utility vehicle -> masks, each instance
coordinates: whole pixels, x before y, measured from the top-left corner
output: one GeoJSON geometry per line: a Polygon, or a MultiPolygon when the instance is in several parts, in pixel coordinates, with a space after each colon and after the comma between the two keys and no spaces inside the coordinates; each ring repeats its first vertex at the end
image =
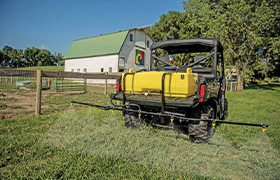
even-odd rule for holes
{"type": "Polygon", "coordinates": [[[128,127],[137,127],[142,124],[150,124],[157,127],[179,130],[189,135],[190,141],[198,143],[207,143],[215,131],[216,124],[222,123],[257,126],[262,126],[264,131],[267,125],[263,124],[224,121],[228,113],[228,103],[225,97],[226,82],[224,68],[223,47],[218,39],[212,38],[194,38],[188,39],[170,40],[156,43],[151,46],[152,55],[151,60],[150,69],[144,69],[136,72],[131,68],[129,72],[123,73],[121,77],[117,78],[116,87],[116,93],[110,95],[111,99],[111,105],[103,106],[72,101],[72,103],[84,104],[107,110],[112,109],[123,111],[125,125],[128,127]],[[170,64],[161,57],[156,55],[172,55],[176,57],[175,63],[178,65],[170,64]],[[115,105],[112,100],[122,101],[122,105],[115,105]]]}

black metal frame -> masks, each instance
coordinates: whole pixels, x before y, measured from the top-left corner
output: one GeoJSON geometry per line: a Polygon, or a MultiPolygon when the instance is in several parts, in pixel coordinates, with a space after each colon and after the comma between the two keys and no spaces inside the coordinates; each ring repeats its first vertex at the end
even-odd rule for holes
{"type": "Polygon", "coordinates": [[[162,87],[161,94],[162,98],[161,111],[163,114],[165,111],[165,95],[164,97],[165,91],[164,92],[165,86],[165,76],[168,75],[172,75],[172,73],[164,73],[162,76],[162,87]]]}

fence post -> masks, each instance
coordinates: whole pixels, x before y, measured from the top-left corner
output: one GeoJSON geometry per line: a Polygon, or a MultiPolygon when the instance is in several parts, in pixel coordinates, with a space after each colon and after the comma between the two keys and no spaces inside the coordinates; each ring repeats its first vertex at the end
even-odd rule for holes
{"type": "Polygon", "coordinates": [[[107,79],[105,79],[104,91],[104,95],[108,94],[107,93],[107,79]]]}
{"type": "Polygon", "coordinates": [[[232,90],[233,82],[230,82],[230,92],[232,92],[232,90]]]}
{"type": "Polygon", "coordinates": [[[40,115],[41,113],[41,97],[42,81],[42,74],[41,70],[37,70],[36,89],[36,98],[35,111],[35,115],[40,115]]]}
{"type": "Polygon", "coordinates": [[[87,92],[87,79],[85,77],[84,82],[84,92],[87,92]]]}
{"type": "Polygon", "coordinates": [[[61,81],[61,90],[63,93],[63,84],[64,78],[62,78],[61,81]]]}
{"type": "Polygon", "coordinates": [[[57,79],[56,77],[56,82],[55,86],[56,92],[58,92],[57,85],[57,79]]]}
{"type": "Polygon", "coordinates": [[[47,84],[47,88],[50,89],[50,78],[48,78],[47,84]]]}

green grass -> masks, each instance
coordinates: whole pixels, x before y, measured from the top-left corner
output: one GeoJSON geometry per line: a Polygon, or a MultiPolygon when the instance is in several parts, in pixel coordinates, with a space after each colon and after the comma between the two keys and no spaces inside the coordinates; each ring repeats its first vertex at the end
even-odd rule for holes
{"type": "Polygon", "coordinates": [[[7,105],[5,104],[0,103],[0,110],[3,110],[7,108],[7,105]]]}
{"type": "Polygon", "coordinates": [[[36,70],[51,71],[64,71],[64,66],[35,66],[33,67],[26,67],[18,68],[16,69],[23,70],[36,70]]]}
{"type": "MultiPolygon", "coordinates": [[[[152,167],[125,159],[104,156],[85,152],[77,150],[71,145],[65,148],[50,144],[52,142],[47,140],[49,135],[56,129],[58,120],[66,120],[73,115],[77,118],[74,113],[69,112],[71,114],[65,113],[55,114],[46,116],[6,120],[1,122],[1,146],[1,170],[0,179],[13,179],[26,178],[41,179],[72,178],[76,179],[85,178],[106,179],[141,178],[146,178],[153,177],[157,179],[163,177],[167,178],[176,177],[180,178],[186,174],[169,171],[155,167],[152,167]],[[4,133],[6,137],[4,139],[4,133]]],[[[70,123],[71,123],[62,127],[58,127],[58,129],[63,128],[69,129],[75,128],[76,123],[80,123],[86,126],[84,119],[80,121],[71,122],[73,119],[71,118],[70,123]],[[67,127],[69,125],[72,127],[67,127]]],[[[80,117],[87,117],[92,113],[88,110],[84,111],[79,111],[78,113],[80,117]]],[[[100,117],[105,117],[108,113],[99,112],[100,117]]],[[[197,179],[201,179],[201,176],[191,175],[187,177],[193,177],[197,179]]],[[[96,124],[93,122],[94,126],[90,125],[88,128],[93,128],[96,124]]],[[[87,123],[90,122],[88,118],[87,123]]]]}
{"type": "MultiPolygon", "coordinates": [[[[265,84],[261,85],[256,85],[252,84],[247,87],[245,91],[226,93],[229,103],[229,116],[227,120],[232,121],[248,122],[257,123],[262,123],[270,125],[268,126],[267,134],[270,138],[274,147],[280,151],[280,117],[280,83],[275,83],[270,85],[265,84]]],[[[224,133],[226,138],[231,141],[231,143],[237,147],[242,143],[246,141],[248,135],[257,133],[261,128],[254,128],[247,126],[220,126],[220,131],[224,133]]]]}
{"type": "MultiPolygon", "coordinates": [[[[42,101],[42,106],[50,106],[47,108],[42,108],[42,113],[45,114],[61,111],[68,109],[70,104],[70,101],[88,102],[90,103],[94,102],[100,104],[108,104],[110,103],[109,99],[109,95],[99,94],[85,93],[87,94],[81,93],[67,93],[58,95],[55,93],[49,93],[42,101]]],[[[85,108],[87,106],[80,106],[76,108],[78,109],[85,108]]],[[[44,92],[47,93],[49,92],[44,92]]]]}
{"type": "MultiPolygon", "coordinates": [[[[247,122],[267,123],[269,126],[266,133],[261,133],[261,128],[223,124],[216,128],[216,132],[212,139],[210,144],[193,144],[189,142],[187,136],[173,131],[167,131],[146,127],[138,129],[128,129],[123,126],[122,116],[120,112],[103,111],[96,109],[79,109],[80,105],[59,107],[60,113],[54,113],[37,117],[36,116],[12,119],[5,119],[0,121],[0,179],[55,179],[59,178],[66,179],[79,179],[83,178],[90,179],[279,179],[280,175],[279,116],[280,88],[279,84],[258,86],[253,84],[244,91],[227,93],[227,97],[229,101],[229,116],[227,120],[247,122]]],[[[83,97],[67,95],[51,102],[59,105],[71,99],[102,104],[109,102],[109,97],[101,94],[88,94],[83,97]]]]}

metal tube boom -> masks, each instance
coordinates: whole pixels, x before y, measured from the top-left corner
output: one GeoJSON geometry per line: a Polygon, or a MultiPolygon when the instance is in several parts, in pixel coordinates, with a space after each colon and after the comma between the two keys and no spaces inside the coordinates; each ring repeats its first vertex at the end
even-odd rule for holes
{"type": "Polygon", "coordinates": [[[131,109],[127,109],[126,106],[123,106],[123,108],[116,108],[115,106],[111,105],[104,106],[88,103],[79,102],[75,101],[71,101],[71,103],[79,104],[84,105],[90,106],[105,110],[116,110],[120,111],[133,112],[141,114],[147,114],[162,117],[169,117],[174,119],[178,119],[182,121],[188,122],[189,121],[208,121],[214,123],[219,123],[228,124],[239,125],[254,126],[258,127],[267,128],[268,126],[268,125],[261,123],[250,123],[244,122],[228,121],[216,119],[199,119],[184,117],[181,115],[177,113],[167,112],[163,112],[159,113],[144,111],[131,109]]]}

